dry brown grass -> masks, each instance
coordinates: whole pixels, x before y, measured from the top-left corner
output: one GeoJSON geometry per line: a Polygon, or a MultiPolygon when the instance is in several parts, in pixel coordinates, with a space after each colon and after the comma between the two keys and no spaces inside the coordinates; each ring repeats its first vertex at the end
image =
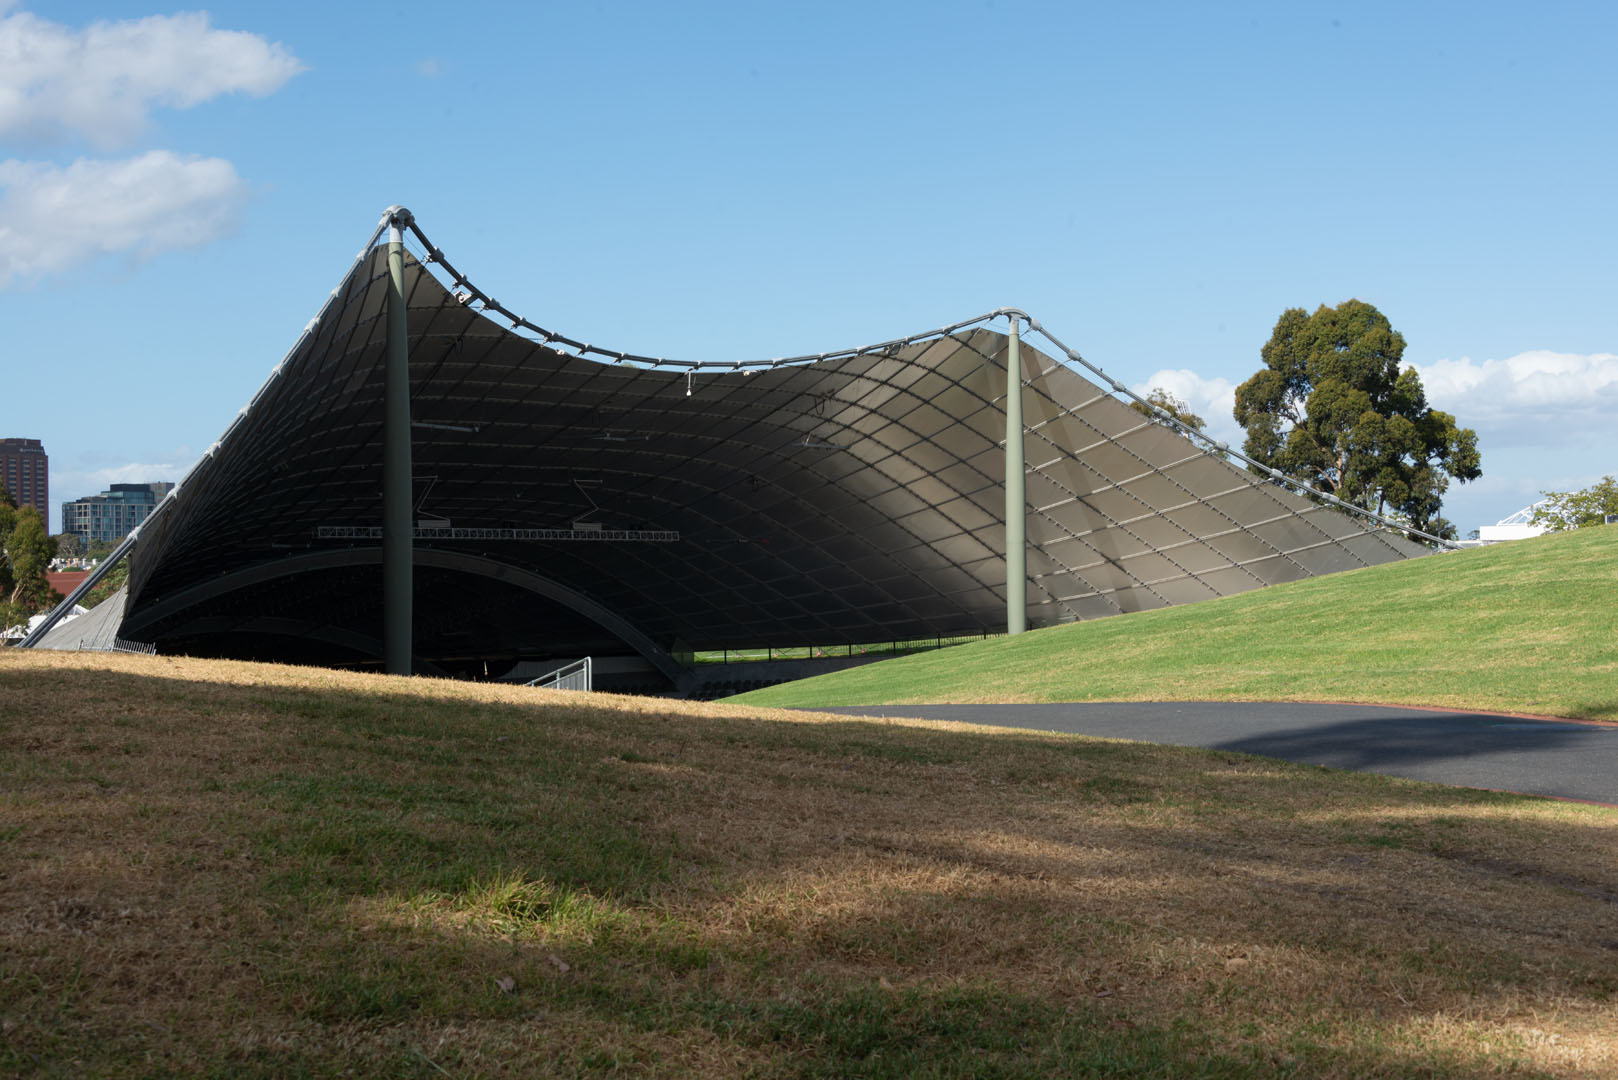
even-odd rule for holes
{"type": "Polygon", "coordinates": [[[0,669],[0,1070],[22,1074],[481,1075],[623,1071],[685,1075],[1086,1075],[1331,1076],[1618,1075],[1618,811],[1344,774],[1234,755],[1038,734],[165,658],[5,652],[0,669]]]}

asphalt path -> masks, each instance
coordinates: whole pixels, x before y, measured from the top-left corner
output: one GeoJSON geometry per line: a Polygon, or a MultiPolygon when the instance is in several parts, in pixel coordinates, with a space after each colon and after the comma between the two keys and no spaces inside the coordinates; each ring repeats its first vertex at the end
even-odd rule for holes
{"type": "Polygon", "coordinates": [[[995,705],[931,705],[847,707],[815,710],[855,716],[916,718],[1069,733],[1243,752],[1291,761],[1447,784],[1618,805],[1618,726],[1462,712],[1345,704],[1144,702],[995,705]]]}

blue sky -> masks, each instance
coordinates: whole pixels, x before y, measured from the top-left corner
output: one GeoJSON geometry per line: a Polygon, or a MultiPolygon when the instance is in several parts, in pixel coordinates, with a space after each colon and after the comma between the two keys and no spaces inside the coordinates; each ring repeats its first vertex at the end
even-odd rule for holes
{"type": "Polygon", "coordinates": [[[1618,172],[1618,8],[1600,4],[1023,4],[214,4],[205,17],[154,4],[0,0],[0,324],[6,328],[0,434],[42,438],[51,457],[53,504],[123,481],[176,479],[228,424],[319,307],[389,203],[404,203],[456,264],[507,306],[570,336],[630,351],[702,360],[754,359],[849,346],[923,330],[1008,304],[1022,307],[1124,383],[1173,389],[1235,442],[1228,393],[1259,366],[1259,351],[1282,309],[1360,298],[1378,306],[1404,335],[1433,402],[1479,432],[1484,479],[1450,489],[1445,512],[1464,532],[1518,510],[1543,489],[1581,487],[1618,470],[1618,273],[1613,184],[1618,172]]]}

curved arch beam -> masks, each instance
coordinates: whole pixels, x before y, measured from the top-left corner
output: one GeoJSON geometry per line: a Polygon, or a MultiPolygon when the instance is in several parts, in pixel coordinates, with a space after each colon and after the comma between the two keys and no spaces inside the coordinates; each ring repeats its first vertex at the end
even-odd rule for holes
{"type": "MultiPolygon", "coordinates": [[[[432,548],[416,548],[413,565],[468,573],[511,585],[560,604],[622,640],[678,685],[688,673],[675,659],[627,620],[585,595],[559,582],[487,557],[432,548]]],[[[349,548],[288,557],[251,566],[204,582],[161,600],[125,619],[124,630],[134,634],[193,605],[247,587],[313,571],[382,564],[381,548],[349,548]]]]}
{"type": "Polygon", "coordinates": [[[513,584],[558,603],[595,623],[632,647],[672,681],[678,683],[688,674],[687,670],[648,636],[621,616],[580,592],[546,577],[487,557],[437,549],[417,548],[415,565],[462,571],[513,584]]]}

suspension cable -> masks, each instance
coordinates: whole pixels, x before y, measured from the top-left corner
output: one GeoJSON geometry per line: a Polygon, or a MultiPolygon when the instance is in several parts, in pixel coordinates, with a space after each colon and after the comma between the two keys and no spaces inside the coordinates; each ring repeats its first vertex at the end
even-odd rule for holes
{"type": "MultiPolygon", "coordinates": [[[[1314,497],[1341,510],[1445,548],[1458,548],[1453,541],[1427,533],[1324,491],[1302,479],[1288,475],[1184,423],[1170,413],[1153,404],[1061,341],[1036,318],[1018,307],[1004,307],[945,326],[863,346],[760,361],[721,362],[684,361],[644,356],[606,349],[552,332],[514,313],[474,285],[450,263],[441,250],[434,246],[407,210],[399,223],[416,235],[426,253],[426,263],[440,265],[453,282],[452,291],[463,304],[478,303],[482,311],[496,313],[510,322],[513,330],[521,329],[538,336],[542,345],[570,348],[580,356],[595,356],[611,362],[658,368],[672,367],[692,372],[729,372],[801,365],[868,355],[953,335],[958,331],[1004,317],[1023,320],[1059,350],[1067,360],[1086,369],[1115,392],[1124,395],[1161,422],[1219,454],[1241,460],[1253,470],[1280,485],[1314,497]]],[[[373,245],[391,218],[386,214],[373,240],[373,245]]]]}

